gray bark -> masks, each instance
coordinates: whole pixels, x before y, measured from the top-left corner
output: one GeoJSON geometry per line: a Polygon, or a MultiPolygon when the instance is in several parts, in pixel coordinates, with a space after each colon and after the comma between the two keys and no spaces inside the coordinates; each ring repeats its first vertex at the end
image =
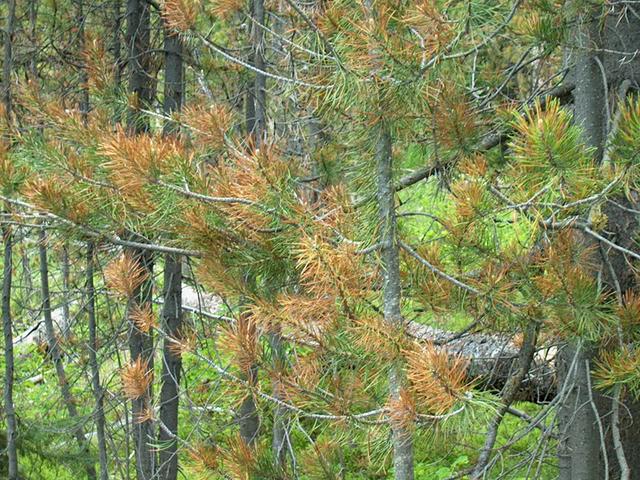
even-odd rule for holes
{"type": "Polygon", "coordinates": [[[76,401],[72,393],[70,388],[62,359],[62,354],[53,324],[51,309],[47,252],[47,237],[45,228],[40,229],[39,245],[40,273],[42,301],[42,307],[49,351],[48,352],[54,364],[62,396],[63,401],[68,412],[70,418],[75,424],[73,433],[81,450],[86,454],[86,464],[85,469],[87,474],[87,478],[92,479],[96,478],[95,468],[92,461],[89,450],[89,446],[84,434],[83,425],[83,421],[78,412],[76,406],[76,401]]]}
{"type": "MultiPolygon", "coordinates": [[[[31,0],[29,3],[29,13],[30,35],[30,40],[33,46],[37,45],[37,24],[38,4],[38,0],[31,0]]],[[[30,79],[32,82],[36,82],[38,77],[37,66],[37,56],[35,51],[30,55],[29,62],[29,67],[30,79]]]]}
{"type": "MultiPolygon", "coordinates": [[[[274,405],[274,414],[272,438],[272,450],[275,460],[279,465],[283,465],[286,458],[288,442],[288,429],[286,423],[286,418],[287,412],[286,408],[280,405],[274,405]]],[[[269,341],[272,353],[274,366],[277,371],[285,368],[286,356],[282,337],[280,333],[276,332],[270,334],[269,341]]],[[[274,395],[277,399],[282,397],[282,393],[276,380],[274,387],[274,395]]]]}
{"type": "MultiPolygon", "coordinates": [[[[266,132],[266,76],[256,71],[247,98],[246,114],[247,120],[247,129],[253,140],[256,148],[264,141],[266,132]]],[[[266,65],[264,54],[264,32],[260,25],[264,25],[265,17],[264,0],[253,0],[251,3],[251,16],[253,20],[251,23],[251,38],[252,48],[249,61],[258,71],[265,71],[266,65]]]]}
{"type": "MultiPolygon", "coordinates": [[[[86,125],[88,120],[89,104],[88,75],[84,61],[83,59],[80,71],[80,94],[79,107],[84,125],[86,125]]],[[[80,54],[84,54],[85,44],[85,25],[84,0],[77,0],[76,5],[76,19],[78,26],[78,50],[80,54]]]]}
{"type": "MultiPolygon", "coordinates": [[[[381,255],[383,274],[383,309],[385,321],[393,325],[400,325],[404,323],[401,312],[400,304],[401,300],[401,287],[399,249],[396,236],[397,227],[395,205],[395,194],[392,171],[392,140],[388,125],[382,120],[379,126],[379,137],[376,147],[377,176],[378,190],[377,194],[380,224],[380,235],[381,255]]],[[[411,431],[398,425],[392,425],[393,459],[396,480],[406,480],[414,478],[413,452],[413,443],[411,431]]],[[[389,391],[391,398],[395,399],[399,398],[402,385],[402,374],[401,365],[397,362],[389,368],[389,391]]]]}
{"type": "MultiPolygon", "coordinates": [[[[160,420],[164,426],[159,429],[159,437],[161,448],[159,452],[159,479],[164,480],[176,480],[178,473],[178,455],[177,451],[179,392],[181,361],[181,356],[172,351],[170,339],[178,336],[182,323],[182,257],[167,253],[164,264],[164,281],[162,321],[162,329],[164,333],[163,352],[163,369],[161,381],[160,420]]],[[[164,37],[165,55],[164,112],[167,116],[181,109],[184,95],[183,66],[182,58],[183,50],[182,42],[178,34],[165,29],[164,37]]],[[[177,134],[179,127],[174,121],[167,121],[164,126],[164,135],[177,134]]]]}
{"type": "MultiPolygon", "coordinates": [[[[568,386],[567,394],[564,401],[559,407],[558,417],[560,432],[560,438],[558,446],[559,472],[561,480],[594,480],[602,478],[603,471],[600,457],[602,440],[593,407],[593,393],[590,387],[590,377],[589,365],[595,354],[595,346],[575,340],[562,349],[560,356],[559,384],[568,386]],[[574,365],[574,369],[569,369],[569,365],[574,365]]],[[[574,121],[583,128],[583,141],[595,149],[595,158],[599,161],[603,154],[606,127],[604,85],[598,62],[598,55],[593,49],[601,44],[597,17],[594,9],[588,7],[580,10],[578,14],[575,38],[574,62],[575,88],[573,92],[574,100],[574,121]]]]}
{"type": "Polygon", "coordinates": [[[16,444],[17,434],[17,426],[13,396],[14,374],[14,362],[11,307],[11,292],[13,271],[12,266],[12,245],[13,237],[9,226],[3,226],[2,233],[4,250],[3,259],[2,302],[2,311],[4,342],[4,356],[5,364],[3,394],[5,416],[7,425],[6,438],[8,467],[8,480],[18,480],[18,460],[16,444]]]}
{"type": "Polygon", "coordinates": [[[108,469],[108,462],[106,442],[103,389],[100,382],[99,365],[97,357],[98,348],[97,329],[95,306],[95,298],[96,294],[94,284],[94,262],[95,248],[93,242],[88,242],[87,247],[86,270],[86,293],[87,297],[86,308],[88,319],[89,341],[89,363],[91,371],[92,383],[92,388],[95,402],[94,419],[96,427],[96,434],[100,468],[100,480],[108,480],[109,476],[108,469]]]}
{"type": "Polygon", "coordinates": [[[498,408],[498,412],[491,422],[488,428],[483,447],[471,476],[473,480],[484,478],[489,468],[489,461],[497,438],[498,430],[503,419],[512,403],[516,400],[518,391],[522,383],[530,369],[535,352],[535,348],[540,324],[534,320],[531,320],[525,331],[522,346],[520,350],[518,361],[518,367],[514,375],[506,382],[501,398],[502,405],[498,408]]]}
{"type": "MultiPolygon", "coordinates": [[[[155,448],[152,444],[154,440],[152,419],[140,421],[150,404],[152,394],[151,385],[145,395],[132,401],[132,418],[133,424],[132,439],[134,443],[137,476],[137,480],[151,480],[156,471],[155,464],[155,448]]],[[[143,309],[152,305],[152,285],[153,257],[151,253],[145,250],[135,249],[128,249],[129,253],[147,273],[147,279],[140,285],[129,299],[127,308],[128,312],[136,305],[143,309]]],[[[147,365],[148,369],[153,371],[154,361],[153,336],[138,329],[134,322],[130,320],[129,350],[131,360],[135,361],[140,357],[147,365]]]]}
{"type": "Polygon", "coordinates": [[[63,300],[62,304],[63,314],[63,321],[64,329],[62,329],[62,334],[65,338],[69,337],[71,328],[70,321],[71,321],[70,312],[70,300],[69,296],[70,288],[70,268],[67,244],[64,244],[62,251],[62,288],[63,300]]]}
{"type": "MultiPolygon", "coordinates": [[[[153,80],[150,75],[151,67],[150,36],[151,31],[150,14],[150,4],[145,0],[127,0],[126,15],[127,24],[126,39],[128,54],[127,62],[129,78],[128,92],[135,97],[136,105],[128,111],[127,126],[131,135],[149,131],[149,119],[140,109],[150,108],[153,94],[153,80]]],[[[156,463],[154,443],[153,425],[151,419],[141,420],[150,404],[152,395],[151,385],[145,395],[132,401],[132,416],[133,424],[132,439],[134,444],[136,463],[137,480],[149,480],[156,474],[156,463]]],[[[128,301],[128,312],[137,304],[140,308],[152,305],[152,280],[153,258],[149,251],[128,247],[128,252],[148,272],[148,277],[136,290],[128,301]]],[[[152,334],[140,331],[131,320],[130,323],[129,347],[131,360],[135,361],[139,358],[146,362],[149,369],[153,370],[154,358],[152,334]]],[[[129,232],[131,237],[135,237],[135,233],[129,232]]]]}
{"type": "Polygon", "coordinates": [[[129,93],[133,95],[138,105],[129,111],[127,122],[129,130],[134,133],[146,132],[149,128],[147,116],[140,113],[140,109],[149,108],[152,98],[153,84],[150,74],[151,53],[150,48],[150,4],[144,0],[128,0],[126,13],[127,19],[127,31],[126,38],[128,49],[129,93]]]}
{"type": "Polygon", "coordinates": [[[165,258],[164,273],[164,283],[162,321],[162,329],[164,333],[162,385],[160,400],[160,420],[164,426],[160,430],[159,437],[161,448],[159,452],[159,479],[164,480],[176,480],[178,473],[178,457],[177,448],[178,424],[179,390],[181,367],[181,356],[172,350],[170,338],[178,337],[182,322],[182,262],[181,257],[167,254],[165,258]]]}
{"type": "Polygon", "coordinates": [[[13,39],[15,31],[16,13],[16,4],[15,0],[7,0],[8,9],[7,16],[7,22],[4,35],[4,50],[3,73],[3,105],[5,109],[5,114],[8,121],[11,121],[12,109],[11,77],[13,70],[13,39]]]}
{"type": "MultiPolygon", "coordinates": [[[[9,480],[19,480],[17,449],[16,445],[17,435],[17,426],[13,396],[14,374],[14,362],[11,305],[11,295],[13,270],[12,265],[13,247],[12,243],[13,239],[10,226],[3,226],[2,232],[4,252],[3,263],[2,298],[2,315],[3,325],[5,366],[3,392],[4,405],[7,428],[7,446],[8,476],[9,480]]],[[[11,121],[12,105],[11,76],[13,69],[13,51],[12,51],[16,17],[16,5],[15,0],[7,0],[8,11],[4,35],[4,48],[2,92],[2,99],[5,112],[5,118],[8,125],[11,121]]]]}
{"type": "MultiPolygon", "coordinates": [[[[558,410],[559,435],[558,452],[560,480],[583,480],[620,477],[620,450],[616,453],[613,445],[611,417],[612,401],[594,389],[590,370],[601,346],[576,339],[561,349],[558,365],[558,385],[567,387],[567,393],[558,410]]],[[[607,104],[607,93],[615,91],[616,85],[627,79],[637,79],[638,61],[621,62],[616,53],[605,53],[603,49],[613,52],[625,47],[630,40],[640,38],[640,21],[617,17],[615,6],[603,20],[601,8],[575,3],[577,15],[574,56],[574,121],[583,128],[583,141],[593,148],[596,161],[602,161],[608,131],[607,104]]],[[[630,261],[618,252],[608,253],[601,249],[601,258],[595,259],[600,266],[600,276],[606,289],[624,291],[634,286],[630,279],[633,275],[629,267],[630,261]]],[[[608,219],[607,236],[613,235],[612,240],[626,242],[631,239],[637,225],[637,219],[622,211],[614,211],[610,205],[604,205],[608,219]]],[[[625,428],[615,436],[622,442],[631,471],[630,478],[640,478],[640,461],[638,457],[638,429],[625,428]]],[[[638,420],[638,405],[629,401],[623,409],[627,418],[638,420]]],[[[628,204],[627,199],[618,199],[618,203],[628,204]]],[[[594,243],[591,239],[585,239],[586,244],[594,243]]],[[[611,2],[620,6],[624,2],[611,2]]]]}

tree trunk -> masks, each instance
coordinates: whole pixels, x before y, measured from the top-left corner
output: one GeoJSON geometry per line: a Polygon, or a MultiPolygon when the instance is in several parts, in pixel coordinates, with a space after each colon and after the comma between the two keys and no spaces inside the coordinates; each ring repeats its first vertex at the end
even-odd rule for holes
{"type": "Polygon", "coordinates": [[[149,127],[147,116],[141,113],[142,109],[149,108],[152,98],[152,82],[150,76],[150,64],[151,60],[150,43],[150,6],[146,0],[127,0],[127,32],[126,39],[129,51],[127,60],[129,71],[129,92],[133,97],[135,103],[129,111],[127,122],[130,132],[137,133],[148,131],[149,127]]]}
{"type": "Polygon", "coordinates": [[[74,435],[80,448],[85,455],[87,479],[96,479],[96,474],[89,450],[89,446],[84,434],[83,424],[83,420],[78,413],[76,406],[76,401],[72,394],[67,378],[64,366],[62,359],[62,355],[54,327],[51,313],[51,309],[47,252],[47,237],[44,225],[40,230],[39,245],[40,273],[41,282],[42,308],[49,352],[54,365],[63,400],[70,418],[74,423],[74,435]]]}
{"type": "Polygon", "coordinates": [[[12,103],[11,80],[11,76],[13,72],[13,39],[15,30],[16,14],[16,4],[15,0],[7,0],[8,11],[7,16],[7,23],[5,28],[4,41],[3,81],[3,104],[7,121],[10,122],[12,115],[12,103]]]}
{"type": "MultiPolygon", "coordinates": [[[[164,334],[163,347],[163,370],[161,382],[160,413],[161,426],[159,433],[161,448],[159,452],[159,479],[164,480],[176,480],[178,473],[178,458],[177,449],[179,394],[181,355],[172,349],[171,338],[178,337],[182,324],[182,257],[167,253],[164,264],[164,282],[162,322],[162,329],[164,334]]],[[[183,101],[183,64],[182,60],[183,46],[179,35],[165,28],[164,36],[165,56],[164,113],[168,116],[181,109],[183,101]]],[[[164,126],[164,135],[177,135],[179,126],[169,119],[164,126]]]]}
{"type": "MultiPolygon", "coordinates": [[[[8,480],[19,480],[17,449],[16,445],[17,435],[17,424],[13,399],[14,369],[13,339],[11,309],[11,295],[13,270],[12,266],[13,238],[10,225],[5,225],[2,230],[4,252],[3,261],[2,297],[2,318],[3,322],[5,369],[3,392],[4,406],[7,428],[8,480]]],[[[13,58],[12,51],[16,17],[16,5],[15,0],[7,0],[8,9],[4,37],[4,47],[2,97],[5,120],[9,129],[12,116],[12,104],[11,77],[13,70],[13,58]]],[[[11,211],[7,205],[6,212],[11,211]]]]}
{"type": "Polygon", "coordinates": [[[252,20],[250,24],[251,38],[251,51],[249,61],[256,69],[253,73],[253,79],[247,93],[246,118],[247,132],[253,141],[253,147],[258,148],[265,139],[266,131],[266,76],[260,72],[265,72],[266,64],[264,54],[265,47],[264,42],[264,32],[262,27],[265,21],[265,17],[264,0],[252,0],[251,4],[250,13],[252,20]]]}
{"type": "MultiPolygon", "coordinates": [[[[383,274],[383,309],[385,321],[392,325],[398,326],[404,323],[400,309],[401,296],[401,286],[399,248],[396,236],[396,222],[395,199],[392,170],[392,141],[389,128],[384,120],[380,120],[379,131],[379,137],[376,147],[377,178],[378,190],[377,196],[380,222],[380,235],[381,255],[383,274]]],[[[411,430],[397,425],[392,425],[393,460],[396,480],[408,480],[414,478],[413,452],[413,443],[411,430]]],[[[389,369],[389,394],[393,400],[399,399],[402,387],[402,370],[400,362],[396,361],[389,369]]]]}
{"type": "MultiPolygon", "coordinates": [[[[153,427],[153,422],[147,409],[151,408],[152,390],[151,384],[146,393],[138,399],[132,400],[132,414],[133,430],[132,435],[135,451],[137,480],[151,480],[155,474],[155,453],[153,427]]],[[[141,309],[152,308],[152,284],[153,256],[149,251],[130,248],[128,252],[146,272],[147,278],[135,291],[129,299],[127,309],[129,315],[133,308],[137,306],[141,309]]],[[[145,333],[138,328],[133,320],[129,318],[130,329],[129,346],[131,362],[141,358],[149,370],[153,371],[154,365],[154,353],[153,338],[151,332],[145,333]]]]}
{"type": "Polygon", "coordinates": [[[181,355],[171,348],[172,344],[170,339],[178,337],[182,322],[182,258],[178,256],[167,254],[165,258],[164,273],[164,289],[163,296],[164,300],[162,316],[162,328],[164,335],[162,381],[160,403],[160,420],[162,424],[159,434],[160,445],[159,458],[159,479],[164,480],[176,480],[178,473],[178,459],[177,448],[179,393],[181,362],[181,355]]]}
{"type": "MultiPolygon", "coordinates": [[[[80,94],[79,107],[81,114],[82,121],[86,125],[88,121],[89,105],[88,73],[86,69],[85,61],[83,57],[82,56],[79,81],[80,94]]],[[[85,46],[85,23],[86,19],[84,11],[84,0],[77,0],[76,7],[76,17],[79,30],[78,33],[78,51],[81,56],[84,54],[85,46]]]]}
{"type": "Polygon", "coordinates": [[[91,371],[92,381],[92,388],[95,402],[94,417],[96,428],[96,433],[100,467],[100,480],[108,480],[109,476],[108,469],[108,461],[106,443],[103,389],[100,383],[99,365],[98,361],[97,354],[99,348],[97,334],[97,327],[95,307],[95,298],[96,294],[94,284],[94,262],[95,248],[93,242],[88,242],[87,247],[86,270],[86,293],[87,297],[86,308],[88,318],[89,340],[89,363],[91,371]]]}
{"type": "MultiPolygon", "coordinates": [[[[126,39],[128,51],[127,63],[129,72],[129,84],[128,89],[134,103],[128,112],[127,126],[130,134],[139,134],[149,131],[149,120],[142,110],[150,107],[152,96],[152,81],[150,74],[151,53],[150,48],[150,4],[145,0],[128,0],[126,13],[127,21],[126,39]]],[[[151,408],[152,392],[152,384],[145,395],[132,401],[132,416],[133,428],[132,437],[135,448],[137,480],[150,480],[156,473],[153,426],[153,422],[147,409],[151,408]]],[[[135,305],[143,309],[152,307],[152,281],[153,257],[151,253],[142,249],[128,248],[128,252],[147,272],[147,278],[136,290],[128,302],[128,313],[135,305]]],[[[153,339],[151,332],[146,333],[138,329],[131,318],[129,344],[131,362],[141,358],[153,372],[154,358],[153,339]]],[[[128,232],[132,238],[137,238],[134,232],[128,232]]]]}
{"type": "Polygon", "coordinates": [[[11,309],[12,265],[12,244],[13,238],[10,226],[3,226],[2,231],[4,251],[3,260],[2,301],[2,311],[4,342],[4,350],[5,370],[3,391],[4,407],[7,426],[7,440],[8,480],[18,480],[18,461],[16,444],[17,434],[17,424],[13,399],[14,365],[13,343],[11,309]]]}
{"type": "Polygon", "coordinates": [[[62,264],[62,294],[63,300],[62,304],[63,314],[63,321],[64,327],[61,333],[65,339],[69,338],[71,326],[70,307],[70,265],[67,245],[65,244],[62,248],[61,262],[62,264]]]}
{"type": "MultiPolygon", "coordinates": [[[[559,352],[558,373],[558,391],[567,390],[558,412],[559,434],[558,452],[560,480],[593,480],[605,478],[620,478],[620,452],[616,455],[612,438],[611,413],[613,409],[612,401],[593,388],[591,368],[601,346],[582,341],[571,341],[559,352]]],[[[582,127],[584,144],[594,148],[595,161],[602,162],[608,133],[607,92],[614,91],[617,83],[637,77],[638,65],[636,59],[626,63],[619,58],[608,58],[602,49],[621,50],[630,38],[638,38],[639,21],[618,18],[614,7],[603,21],[601,7],[584,5],[576,1],[573,6],[577,9],[574,61],[574,117],[576,124],[582,127]]],[[[640,479],[640,462],[638,458],[639,430],[625,428],[620,438],[626,454],[626,460],[631,467],[631,478],[640,479]]],[[[612,266],[615,275],[622,279],[630,277],[629,259],[616,260],[613,254],[603,253],[597,260],[606,288],[614,289],[607,266],[612,266]]],[[[608,232],[618,229],[619,239],[631,238],[636,228],[626,225],[620,230],[616,225],[621,212],[606,212],[609,219],[608,232]]],[[[622,409],[634,424],[640,419],[638,405],[629,401],[622,409]]],[[[623,291],[632,287],[623,284],[623,291]]]]}

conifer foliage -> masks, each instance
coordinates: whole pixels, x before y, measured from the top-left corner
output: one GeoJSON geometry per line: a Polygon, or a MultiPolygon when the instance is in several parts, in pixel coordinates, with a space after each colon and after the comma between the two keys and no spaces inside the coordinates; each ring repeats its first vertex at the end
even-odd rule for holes
{"type": "Polygon", "coordinates": [[[150,480],[205,479],[329,479],[640,478],[640,438],[631,424],[640,419],[638,242],[640,105],[638,98],[640,19],[633,2],[613,0],[364,0],[297,1],[182,0],[109,2],[29,0],[2,4],[4,31],[0,157],[4,370],[0,475],[11,480],[74,477],[150,480]]]}

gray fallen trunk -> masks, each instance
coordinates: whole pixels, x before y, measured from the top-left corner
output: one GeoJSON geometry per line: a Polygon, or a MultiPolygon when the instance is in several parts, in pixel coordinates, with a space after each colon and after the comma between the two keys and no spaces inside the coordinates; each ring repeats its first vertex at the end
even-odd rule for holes
{"type": "MultiPolygon", "coordinates": [[[[407,322],[407,334],[419,340],[432,342],[454,355],[459,355],[469,360],[468,374],[471,379],[475,380],[480,388],[499,391],[517,369],[518,348],[508,336],[473,333],[462,335],[454,332],[450,332],[415,322],[407,322]]],[[[525,400],[537,403],[542,403],[552,400],[556,393],[555,346],[539,348],[533,362],[532,367],[526,376],[518,393],[517,400],[525,400]]],[[[198,292],[191,286],[183,285],[183,308],[186,312],[199,313],[209,317],[220,318],[218,311],[222,304],[219,298],[212,294],[198,292]]]]}
{"type": "MultiPolygon", "coordinates": [[[[474,379],[480,388],[499,391],[511,376],[515,374],[517,368],[518,348],[511,339],[505,336],[476,333],[461,335],[414,322],[409,322],[407,329],[409,335],[419,340],[430,341],[454,355],[458,355],[469,360],[469,364],[467,372],[470,379],[474,379]]],[[[517,400],[525,400],[537,403],[544,403],[552,400],[556,392],[556,369],[555,362],[556,346],[548,346],[539,348],[533,360],[531,368],[523,381],[517,396],[517,400]]]]}

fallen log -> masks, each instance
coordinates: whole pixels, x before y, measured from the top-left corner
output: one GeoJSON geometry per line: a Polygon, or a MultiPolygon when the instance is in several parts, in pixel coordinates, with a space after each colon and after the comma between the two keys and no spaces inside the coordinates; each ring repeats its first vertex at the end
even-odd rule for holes
{"type": "MultiPolygon", "coordinates": [[[[478,387],[487,390],[500,391],[507,381],[516,372],[519,349],[508,336],[474,333],[458,334],[415,322],[408,322],[406,330],[407,334],[419,341],[430,341],[454,355],[461,356],[469,360],[468,377],[473,379],[478,387]]],[[[524,400],[536,403],[546,403],[555,397],[556,384],[555,363],[556,346],[547,346],[538,350],[531,369],[526,376],[517,395],[517,400],[524,400]]],[[[223,302],[215,295],[199,292],[189,285],[183,285],[183,308],[185,312],[200,314],[210,318],[216,318],[228,321],[233,319],[219,315],[218,311],[223,302]]]]}
{"type": "MultiPolygon", "coordinates": [[[[407,326],[407,333],[418,340],[432,342],[452,355],[458,355],[468,360],[469,364],[467,372],[469,377],[475,381],[477,386],[484,389],[499,391],[516,371],[519,348],[511,339],[505,336],[476,333],[469,333],[462,335],[415,322],[409,322],[407,326]]],[[[557,347],[552,345],[538,349],[531,368],[523,381],[516,398],[536,403],[546,403],[554,398],[556,390],[556,375],[555,358],[557,347]]]]}

